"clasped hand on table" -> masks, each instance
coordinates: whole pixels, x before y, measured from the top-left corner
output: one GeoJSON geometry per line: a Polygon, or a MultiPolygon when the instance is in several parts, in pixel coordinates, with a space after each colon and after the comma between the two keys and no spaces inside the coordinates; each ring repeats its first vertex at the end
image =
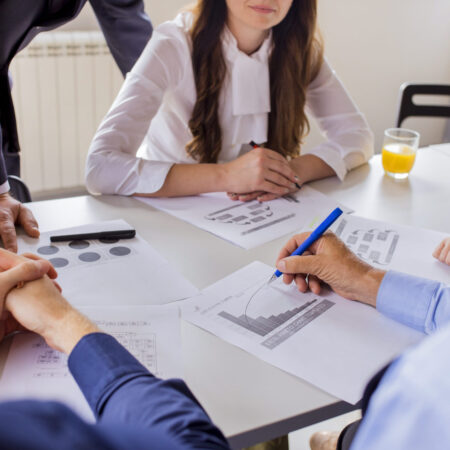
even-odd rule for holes
{"type": "Polygon", "coordinates": [[[78,341],[85,335],[94,332],[99,331],[98,327],[80,313],[67,302],[61,294],[61,289],[55,281],[57,274],[51,263],[32,254],[16,255],[6,250],[0,249],[0,309],[1,313],[0,328],[0,339],[15,331],[29,330],[42,336],[51,347],[69,354],[78,341]]]}

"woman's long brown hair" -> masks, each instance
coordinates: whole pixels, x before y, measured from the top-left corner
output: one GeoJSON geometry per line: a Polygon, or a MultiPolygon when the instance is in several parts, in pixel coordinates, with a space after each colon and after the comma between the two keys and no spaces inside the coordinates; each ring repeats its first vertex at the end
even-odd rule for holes
{"type": "MultiPolygon", "coordinates": [[[[287,157],[299,155],[302,137],[309,131],[309,123],[305,112],[306,94],[307,87],[317,74],[323,59],[322,46],[316,37],[316,25],[317,9],[316,0],[293,0],[292,6],[283,21],[272,29],[273,47],[269,62],[270,78],[271,111],[269,115],[268,138],[266,146],[287,157]]],[[[194,22],[191,29],[192,49],[192,61],[197,94],[197,98],[189,124],[193,137],[186,147],[186,152],[200,163],[216,163],[222,146],[222,135],[218,114],[220,94],[226,71],[226,66],[222,50],[221,35],[227,19],[227,8],[225,0],[198,0],[194,9],[194,22]]]]}

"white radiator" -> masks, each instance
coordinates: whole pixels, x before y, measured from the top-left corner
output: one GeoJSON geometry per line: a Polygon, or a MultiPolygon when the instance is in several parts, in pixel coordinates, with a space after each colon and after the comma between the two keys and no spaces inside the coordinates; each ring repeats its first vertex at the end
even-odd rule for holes
{"type": "Polygon", "coordinates": [[[51,191],[62,191],[84,185],[84,170],[86,155],[93,136],[100,122],[111,105],[123,81],[122,77],[100,32],[51,32],[38,35],[29,46],[16,56],[11,66],[11,72],[13,79],[13,94],[22,153],[21,164],[23,178],[32,192],[51,191]]]}

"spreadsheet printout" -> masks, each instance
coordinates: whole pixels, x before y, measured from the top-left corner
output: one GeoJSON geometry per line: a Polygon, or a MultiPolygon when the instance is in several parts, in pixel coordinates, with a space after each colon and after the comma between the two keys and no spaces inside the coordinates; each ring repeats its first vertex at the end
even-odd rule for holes
{"type": "MultiPolygon", "coordinates": [[[[152,373],[162,378],[182,377],[180,320],[178,307],[174,305],[162,305],[160,306],[101,307],[85,307],[79,309],[98,325],[100,330],[112,335],[152,373]]],[[[9,400],[25,398],[60,401],[72,408],[86,419],[93,421],[94,417],[87,403],[68,369],[66,355],[49,347],[41,337],[30,333],[14,335],[0,382],[0,400],[9,400]]]]}

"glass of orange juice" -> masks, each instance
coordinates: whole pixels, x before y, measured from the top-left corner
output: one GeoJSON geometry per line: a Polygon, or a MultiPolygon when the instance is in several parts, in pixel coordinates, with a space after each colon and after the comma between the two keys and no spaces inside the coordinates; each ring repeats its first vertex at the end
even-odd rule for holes
{"type": "Polygon", "coordinates": [[[399,128],[391,128],[384,131],[384,140],[382,152],[382,164],[386,174],[396,179],[406,179],[415,162],[417,147],[418,149],[420,135],[415,131],[399,128]]]}

